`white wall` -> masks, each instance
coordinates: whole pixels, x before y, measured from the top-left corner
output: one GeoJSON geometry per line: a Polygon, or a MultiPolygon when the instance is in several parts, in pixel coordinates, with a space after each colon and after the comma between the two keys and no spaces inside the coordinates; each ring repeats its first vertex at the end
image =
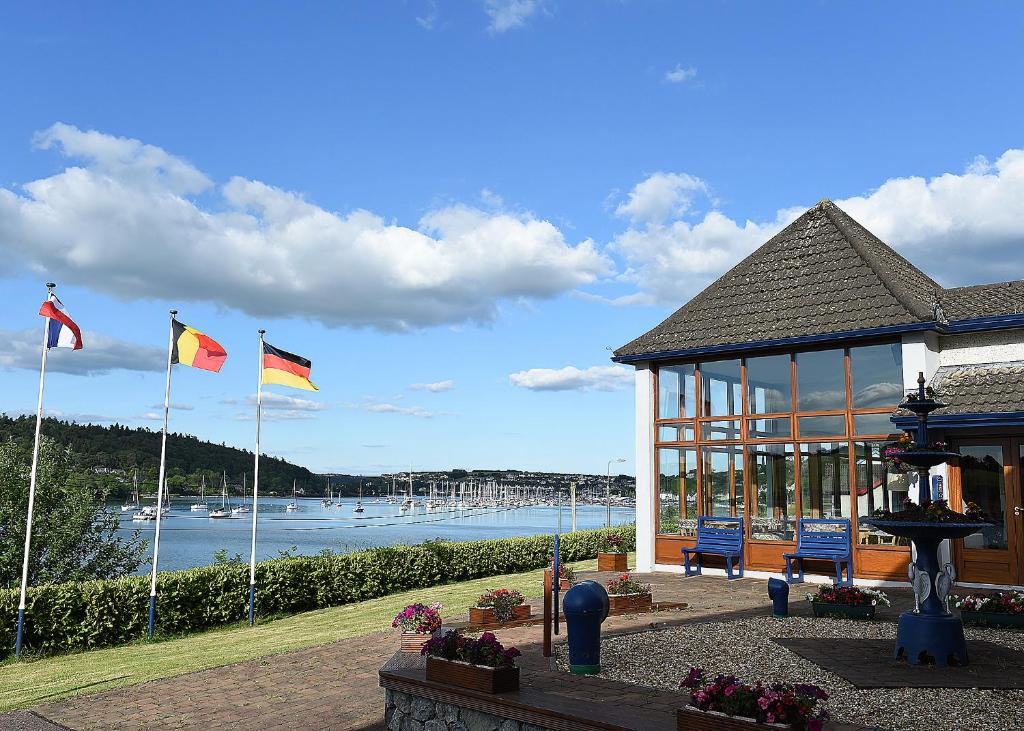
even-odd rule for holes
{"type": "Polygon", "coordinates": [[[636,542],[637,546],[636,569],[640,572],[654,571],[654,555],[655,503],[653,422],[655,409],[654,372],[648,362],[636,366],[635,376],[636,492],[636,542]]]}
{"type": "Polygon", "coordinates": [[[975,333],[942,337],[940,341],[939,365],[944,366],[995,363],[1024,360],[1024,330],[1011,330],[988,333],[975,333]]]}

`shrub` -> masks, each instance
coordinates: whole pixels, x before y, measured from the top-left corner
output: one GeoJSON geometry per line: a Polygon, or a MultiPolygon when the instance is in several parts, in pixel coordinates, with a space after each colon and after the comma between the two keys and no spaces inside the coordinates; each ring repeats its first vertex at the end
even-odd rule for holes
{"type": "Polygon", "coordinates": [[[425,642],[420,654],[447,660],[464,662],[476,665],[495,668],[515,667],[515,658],[521,655],[520,651],[514,647],[505,648],[497,639],[493,633],[485,632],[475,639],[466,637],[456,630],[451,630],[440,637],[435,637],[425,642]]]}
{"type": "MultiPolygon", "coordinates": [[[[471,542],[434,542],[413,546],[394,546],[350,553],[275,559],[257,563],[257,610],[261,616],[283,615],[355,602],[420,588],[542,568],[549,565],[553,537],[542,535],[471,542]]],[[[147,623],[149,576],[134,576],[117,579],[67,583],[29,587],[25,621],[24,648],[27,653],[50,655],[132,642],[144,636],[147,623]]],[[[157,628],[162,636],[178,635],[243,621],[247,615],[248,568],[227,563],[158,574],[157,628]]],[[[562,561],[576,561],[595,558],[606,529],[563,534],[560,545],[562,561]]],[[[0,658],[13,653],[18,589],[0,590],[0,648],[0,658]]],[[[617,528],[631,549],[635,539],[633,529],[617,528]]]]}

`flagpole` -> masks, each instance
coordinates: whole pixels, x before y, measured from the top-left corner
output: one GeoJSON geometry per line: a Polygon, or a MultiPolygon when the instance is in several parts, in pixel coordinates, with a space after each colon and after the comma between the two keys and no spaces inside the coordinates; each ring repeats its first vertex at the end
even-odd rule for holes
{"type": "MultiPolygon", "coordinates": [[[[20,658],[23,636],[24,615],[26,607],[26,602],[32,525],[40,443],[42,410],[48,347],[48,334],[50,319],[44,317],[40,378],[39,383],[34,445],[31,465],[25,539],[16,635],[16,657],[20,658]]],[[[47,282],[47,301],[51,300],[55,283],[47,282]]]]}
{"type": "Polygon", "coordinates": [[[174,320],[177,310],[169,310],[169,332],[164,405],[160,463],[158,477],[158,488],[154,542],[154,549],[151,579],[147,637],[152,640],[154,632],[156,601],[159,546],[163,504],[165,473],[166,449],[169,415],[171,372],[173,345],[174,320]]]}
{"type": "Polygon", "coordinates": [[[254,476],[251,543],[249,601],[248,617],[250,626],[254,624],[255,616],[255,575],[257,528],[260,448],[261,412],[263,376],[264,329],[259,329],[259,336],[260,341],[259,354],[256,425],[256,433],[254,463],[254,476]]]}

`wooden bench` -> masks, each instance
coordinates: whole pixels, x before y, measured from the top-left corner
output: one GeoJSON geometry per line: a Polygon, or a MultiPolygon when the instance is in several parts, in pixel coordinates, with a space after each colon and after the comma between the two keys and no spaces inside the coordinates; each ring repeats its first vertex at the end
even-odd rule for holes
{"type": "Polygon", "coordinates": [[[702,553],[725,556],[727,564],[727,575],[729,579],[742,578],[744,571],[743,544],[743,518],[699,516],[697,527],[697,541],[694,547],[681,549],[684,559],[686,576],[700,575],[702,571],[702,553]],[[696,570],[691,570],[690,553],[696,554],[696,570]],[[733,559],[738,559],[738,577],[733,574],[733,559]]]}
{"type": "Polygon", "coordinates": [[[797,528],[798,541],[796,552],[783,554],[786,564],[787,583],[794,583],[792,562],[797,561],[798,575],[797,582],[804,582],[804,559],[818,559],[832,561],[835,566],[837,585],[852,585],[852,557],[851,524],[848,519],[823,519],[799,518],[797,528]],[[843,564],[846,564],[846,580],[843,579],[843,564]]]}

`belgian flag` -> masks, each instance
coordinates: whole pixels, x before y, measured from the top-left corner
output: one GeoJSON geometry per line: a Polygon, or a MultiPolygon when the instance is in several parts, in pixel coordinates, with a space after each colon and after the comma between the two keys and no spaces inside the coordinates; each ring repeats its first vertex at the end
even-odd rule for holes
{"type": "Polygon", "coordinates": [[[217,342],[203,333],[172,318],[173,340],[171,359],[171,363],[184,365],[215,372],[219,371],[226,359],[227,355],[226,350],[217,342]]]}
{"type": "Polygon", "coordinates": [[[318,387],[309,380],[311,365],[311,361],[300,356],[279,349],[263,341],[263,359],[262,384],[277,384],[305,390],[318,391],[318,387]]]}

